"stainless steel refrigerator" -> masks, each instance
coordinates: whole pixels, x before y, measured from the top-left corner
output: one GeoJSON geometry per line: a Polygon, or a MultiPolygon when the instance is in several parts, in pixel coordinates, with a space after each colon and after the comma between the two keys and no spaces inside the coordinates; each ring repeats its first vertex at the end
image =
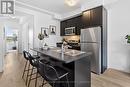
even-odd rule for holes
{"type": "Polygon", "coordinates": [[[91,61],[91,71],[97,74],[101,74],[103,71],[103,69],[102,68],[104,67],[103,63],[104,65],[103,61],[104,62],[103,58],[105,54],[103,51],[104,51],[103,48],[104,44],[103,46],[103,34],[104,36],[102,29],[101,31],[101,27],[91,27],[93,28],[81,29],[80,43],[81,45],[81,51],[90,52],[92,52],[91,61]]]}

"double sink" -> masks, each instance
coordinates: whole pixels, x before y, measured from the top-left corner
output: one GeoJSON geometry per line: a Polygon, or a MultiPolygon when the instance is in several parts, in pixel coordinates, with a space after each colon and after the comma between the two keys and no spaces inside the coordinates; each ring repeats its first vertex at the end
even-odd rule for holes
{"type": "MultiPolygon", "coordinates": [[[[77,56],[82,54],[86,52],[75,50],[65,49],[64,54],[70,56],[77,56]]],[[[62,52],[61,49],[57,49],[53,51],[60,53],[62,52]]]]}

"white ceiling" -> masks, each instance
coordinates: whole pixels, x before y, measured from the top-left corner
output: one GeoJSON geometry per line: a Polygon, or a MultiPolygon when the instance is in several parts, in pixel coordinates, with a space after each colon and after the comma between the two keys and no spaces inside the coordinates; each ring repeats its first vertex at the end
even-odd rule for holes
{"type": "Polygon", "coordinates": [[[20,18],[25,17],[29,18],[29,17],[33,15],[28,14],[21,12],[17,11],[16,10],[15,15],[4,15],[0,14],[0,19],[2,20],[6,20],[18,22],[20,19],[20,18]]]}
{"type": "Polygon", "coordinates": [[[15,1],[21,2],[28,5],[37,7],[41,9],[56,13],[60,14],[64,14],[75,10],[80,8],[82,4],[83,4],[89,0],[79,0],[78,4],[72,7],[69,7],[69,6],[65,4],[64,0],[17,0],[15,1]]]}
{"type": "Polygon", "coordinates": [[[15,15],[4,15],[0,14],[0,23],[1,21],[13,23],[21,24],[26,21],[22,21],[23,17],[24,19],[28,19],[32,17],[33,15],[28,14],[18,11],[17,12],[16,10],[15,15]]]}

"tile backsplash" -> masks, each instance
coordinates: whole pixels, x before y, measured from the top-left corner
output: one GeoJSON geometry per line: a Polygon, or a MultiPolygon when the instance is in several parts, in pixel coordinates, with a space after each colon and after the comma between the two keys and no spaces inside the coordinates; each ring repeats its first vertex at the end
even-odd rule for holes
{"type": "Polygon", "coordinates": [[[64,36],[63,38],[67,41],[73,40],[78,41],[80,40],[80,36],[78,35],[74,35],[76,36],[64,36]]]}

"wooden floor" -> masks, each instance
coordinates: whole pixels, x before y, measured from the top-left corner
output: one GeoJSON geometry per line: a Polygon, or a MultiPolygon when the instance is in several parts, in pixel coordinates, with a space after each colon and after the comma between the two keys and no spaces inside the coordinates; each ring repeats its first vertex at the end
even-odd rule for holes
{"type": "MultiPolygon", "coordinates": [[[[14,53],[10,53],[6,56],[5,61],[5,65],[4,72],[2,73],[0,73],[0,87],[26,87],[25,83],[23,79],[21,77],[24,65],[24,61],[22,56],[17,54],[17,52],[12,52],[14,53]]],[[[92,86],[90,87],[130,87],[130,74],[124,73],[116,70],[110,69],[108,69],[104,74],[100,75],[98,75],[92,74],[92,86]]],[[[34,82],[32,82],[30,87],[34,87],[34,83],[33,85],[34,82]]],[[[45,85],[44,87],[50,87],[49,85],[45,85]]],[[[39,85],[41,80],[42,79],[39,79],[39,85]]]]}

